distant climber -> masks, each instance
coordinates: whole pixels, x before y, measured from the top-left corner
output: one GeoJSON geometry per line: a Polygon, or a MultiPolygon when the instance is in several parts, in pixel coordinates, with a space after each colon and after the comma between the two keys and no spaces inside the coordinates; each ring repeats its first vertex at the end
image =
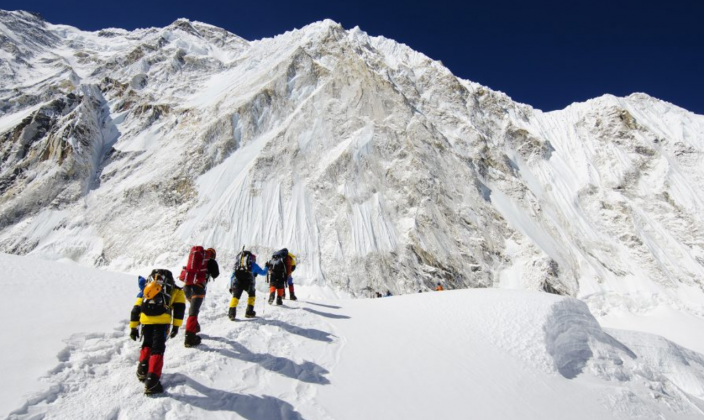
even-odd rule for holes
{"type": "Polygon", "coordinates": [[[437,283],[437,286],[435,290],[438,291],[443,291],[444,289],[441,283],[437,283]]]}
{"type": "MultiPolygon", "coordinates": [[[[295,269],[295,258],[289,253],[287,247],[273,254],[272,258],[268,261],[266,265],[269,272],[270,292],[268,301],[271,305],[276,297],[276,305],[283,305],[284,288],[289,280],[291,274],[295,269]]],[[[291,295],[291,300],[297,300],[293,290],[292,279],[289,288],[291,295]]]]}
{"type": "Polygon", "coordinates": [[[173,338],[177,335],[179,328],[182,324],[185,310],[185,298],[183,290],[176,285],[171,272],[163,269],[154,269],[147,280],[139,276],[140,291],[130,316],[130,338],[136,341],[140,334],[138,328],[141,324],[141,335],[143,339],[137,369],[137,376],[140,381],[145,383],[145,394],[163,393],[163,388],[160,382],[167,336],[173,338]]]}
{"type": "Polygon", "coordinates": [[[256,255],[243,249],[237,256],[230,282],[230,292],[232,296],[229,307],[228,316],[230,320],[235,321],[236,317],[236,309],[243,291],[247,291],[248,295],[247,307],[245,313],[245,318],[252,318],[256,316],[256,312],[254,311],[254,307],[256,296],[255,280],[257,275],[267,275],[269,269],[262,269],[256,262],[256,255]]]}
{"type": "Polygon", "coordinates": [[[190,303],[188,316],[186,324],[186,330],[184,343],[185,347],[191,347],[199,345],[201,341],[201,337],[196,335],[201,329],[198,320],[198,314],[206,293],[207,284],[210,279],[216,279],[219,275],[219,267],[216,261],[216,252],[212,247],[204,250],[202,246],[193,246],[190,251],[187,264],[180,273],[179,279],[185,282],[184,291],[186,297],[190,303]]]}
{"type": "Polygon", "coordinates": [[[391,291],[389,290],[388,289],[384,297],[391,297],[392,295],[391,291]]]}

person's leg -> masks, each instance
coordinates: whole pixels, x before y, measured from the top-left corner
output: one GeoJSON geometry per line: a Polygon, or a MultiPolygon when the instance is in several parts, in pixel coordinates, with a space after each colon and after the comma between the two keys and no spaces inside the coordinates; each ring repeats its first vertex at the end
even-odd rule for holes
{"type": "Polygon", "coordinates": [[[276,303],[277,305],[281,305],[283,304],[283,300],[284,290],[285,281],[283,281],[278,284],[277,285],[277,294],[276,303]]]}
{"type": "Polygon", "coordinates": [[[270,283],[269,293],[269,297],[268,302],[270,304],[274,302],[274,300],[277,288],[276,287],[273,283],[270,283]]]}
{"type": "Polygon", "coordinates": [[[243,292],[243,290],[238,284],[233,291],[233,297],[231,298],[229,310],[228,315],[229,319],[234,321],[236,317],[236,308],[243,292]]]}
{"type": "Polygon", "coordinates": [[[151,349],[153,337],[153,330],[150,325],[144,325],[141,327],[142,337],[143,339],[141,348],[140,353],[137,371],[137,377],[139,381],[144,382],[146,379],[148,371],[149,361],[151,354],[151,349]]]}
{"type": "Polygon", "coordinates": [[[247,291],[248,295],[248,303],[245,315],[245,317],[250,318],[255,317],[256,313],[254,310],[254,306],[256,297],[256,289],[253,281],[247,291]]]}
{"type": "Polygon", "coordinates": [[[205,296],[205,290],[203,287],[196,285],[191,286],[187,286],[187,297],[189,297],[190,304],[188,317],[186,323],[186,341],[189,341],[189,336],[192,341],[192,338],[196,333],[200,331],[200,326],[198,322],[198,315],[205,296]]]}
{"type": "Polygon", "coordinates": [[[145,393],[158,393],[163,392],[163,387],[161,386],[160,379],[162,373],[163,361],[164,356],[166,339],[169,325],[161,324],[153,325],[152,338],[151,355],[149,359],[149,363],[148,372],[145,384],[145,393]]]}
{"type": "Polygon", "coordinates": [[[293,278],[291,277],[288,278],[289,300],[297,300],[297,297],[295,296],[294,289],[293,278]]]}

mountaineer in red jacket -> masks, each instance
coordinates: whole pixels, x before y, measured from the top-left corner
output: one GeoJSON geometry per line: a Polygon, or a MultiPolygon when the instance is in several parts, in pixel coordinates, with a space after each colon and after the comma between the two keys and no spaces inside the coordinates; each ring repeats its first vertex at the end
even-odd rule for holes
{"type": "Polygon", "coordinates": [[[216,252],[212,247],[204,250],[202,246],[195,246],[191,248],[187,265],[180,274],[179,279],[185,282],[184,291],[186,297],[190,303],[188,316],[186,324],[186,330],[184,343],[185,347],[192,347],[201,344],[201,337],[196,334],[201,330],[198,320],[199,311],[205,297],[207,284],[210,280],[219,277],[219,267],[216,261],[216,252]]]}

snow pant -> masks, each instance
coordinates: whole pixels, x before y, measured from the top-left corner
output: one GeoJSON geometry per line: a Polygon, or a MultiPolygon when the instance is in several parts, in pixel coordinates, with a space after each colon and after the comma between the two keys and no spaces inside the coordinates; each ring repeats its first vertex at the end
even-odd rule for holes
{"type": "Polygon", "coordinates": [[[283,297],[284,293],[284,289],[286,282],[286,280],[282,280],[278,281],[271,280],[269,291],[270,293],[270,299],[275,293],[278,297],[279,296],[283,297]]]}
{"type": "Polygon", "coordinates": [[[198,322],[198,315],[206,293],[204,286],[196,284],[192,285],[188,285],[184,286],[184,290],[186,297],[190,304],[188,316],[186,324],[186,332],[189,333],[194,334],[200,331],[200,326],[198,322]]]}
{"type": "Polygon", "coordinates": [[[295,295],[294,290],[293,278],[292,277],[288,277],[287,282],[290,296],[294,296],[295,295]]]}
{"type": "Polygon", "coordinates": [[[142,333],[143,339],[139,361],[139,365],[148,365],[147,373],[155,375],[157,380],[161,377],[166,340],[170,325],[166,324],[148,324],[142,326],[142,333]]]}
{"type": "Polygon", "coordinates": [[[238,304],[243,292],[247,290],[248,296],[248,305],[253,307],[256,297],[256,290],[254,281],[246,281],[238,280],[234,287],[231,291],[233,296],[230,302],[230,308],[237,307],[238,304]]]}

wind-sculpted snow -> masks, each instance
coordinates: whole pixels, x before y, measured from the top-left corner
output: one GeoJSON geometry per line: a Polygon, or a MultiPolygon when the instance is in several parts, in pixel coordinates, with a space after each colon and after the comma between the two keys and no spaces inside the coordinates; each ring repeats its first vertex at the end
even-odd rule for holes
{"type": "Polygon", "coordinates": [[[3,71],[17,75],[0,88],[0,250],[51,259],[70,258],[83,264],[135,271],[156,264],[177,269],[192,243],[214,246],[223,261],[230,261],[244,245],[263,255],[285,246],[298,256],[297,283],[354,296],[388,289],[398,294],[433,289],[438,281],[450,288],[498,286],[542,291],[584,298],[595,306],[617,295],[625,299],[660,299],[695,314],[702,314],[704,266],[703,180],[704,118],[641,93],[618,99],[609,95],[548,114],[514,102],[507,95],[458,78],[439,62],[384,37],[371,37],[358,28],[347,30],[329,19],[268,39],[247,41],[211,25],[180,19],[165,28],[88,32],[49,23],[25,12],[3,12],[0,17],[4,54],[16,54],[3,71]]]}

